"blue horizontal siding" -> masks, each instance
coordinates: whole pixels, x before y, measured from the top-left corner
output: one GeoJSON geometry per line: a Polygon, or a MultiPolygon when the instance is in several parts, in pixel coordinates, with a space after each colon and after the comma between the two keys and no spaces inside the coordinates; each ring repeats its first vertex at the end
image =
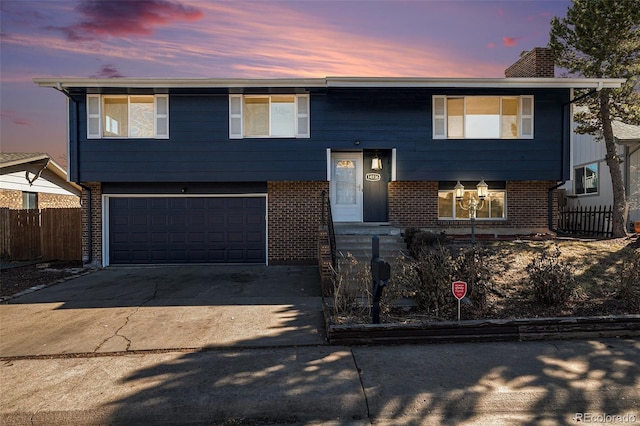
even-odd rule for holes
{"type": "MultiPolygon", "coordinates": [[[[258,139],[228,140],[228,95],[170,94],[170,140],[116,139],[86,140],[86,108],[84,95],[76,97],[79,109],[77,124],[78,150],[71,148],[72,165],[71,176],[77,176],[79,181],[128,182],[252,182],[276,180],[326,180],[326,150],[397,149],[397,179],[402,180],[448,180],[485,178],[499,180],[560,180],[567,178],[568,160],[562,153],[568,146],[568,118],[563,113],[563,104],[569,101],[569,89],[504,90],[455,89],[328,89],[326,93],[312,93],[310,106],[311,139],[258,139]],[[431,100],[433,95],[457,95],[535,95],[534,140],[432,140],[431,100]]],[[[77,123],[71,113],[72,126],[77,123]]]]}

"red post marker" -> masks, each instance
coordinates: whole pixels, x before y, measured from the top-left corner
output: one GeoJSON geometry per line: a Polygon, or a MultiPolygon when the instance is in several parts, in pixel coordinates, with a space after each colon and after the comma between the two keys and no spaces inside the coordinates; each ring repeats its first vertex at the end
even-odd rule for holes
{"type": "Polygon", "coordinates": [[[465,297],[465,296],[467,292],[467,282],[457,281],[452,283],[452,291],[454,296],[459,300],[465,297]]]}

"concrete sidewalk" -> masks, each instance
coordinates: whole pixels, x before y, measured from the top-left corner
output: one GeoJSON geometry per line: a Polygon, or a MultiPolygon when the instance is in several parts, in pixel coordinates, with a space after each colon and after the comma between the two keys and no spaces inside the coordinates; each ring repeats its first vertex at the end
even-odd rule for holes
{"type": "Polygon", "coordinates": [[[576,413],[619,415],[640,421],[640,347],[637,341],[615,340],[593,341],[457,344],[377,347],[335,347],[323,346],[233,349],[80,358],[26,359],[4,361],[1,366],[3,389],[0,399],[2,425],[121,424],[367,424],[412,425],[452,424],[461,425],[494,425],[573,424],[576,413]]]}
{"type": "Polygon", "coordinates": [[[522,342],[366,347],[331,346],[325,345],[317,267],[209,266],[199,267],[109,268],[0,304],[0,425],[120,424],[456,424],[571,424],[576,413],[633,416],[640,423],[640,343],[636,340],[606,339],[558,342],[522,342]]]}

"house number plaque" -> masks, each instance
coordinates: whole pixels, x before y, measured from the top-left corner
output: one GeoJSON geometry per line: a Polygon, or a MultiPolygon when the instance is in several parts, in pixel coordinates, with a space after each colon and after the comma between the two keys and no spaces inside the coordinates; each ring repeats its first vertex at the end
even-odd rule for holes
{"type": "Polygon", "coordinates": [[[368,173],[365,175],[365,179],[368,181],[376,182],[381,180],[381,175],[377,173],[368,173]]]}

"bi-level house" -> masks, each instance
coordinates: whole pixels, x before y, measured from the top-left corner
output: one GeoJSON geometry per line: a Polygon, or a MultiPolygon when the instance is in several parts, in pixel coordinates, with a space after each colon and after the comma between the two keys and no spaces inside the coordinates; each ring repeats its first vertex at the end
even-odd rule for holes
{"type": "Polygon", "coordinates": [[[83,186],[84,226],[84,261],[98,265],[242,262],[278,264],[317,262],[317,232],[321,217],[322,192],[329,193],[335,222],[376,222],[401,227],[413,226],[452,233],[469,233],[469,215],[453,197],[457,181],[465,186],[465,197],[472,197],[481,179],[489,185],[489,195],[476,215],[478,233],[521,234],[549,231],[555,188],[570,177],[571,98],[573,88],[620,87],[621,79],[553,79],[553,62],[547,49],[534,49],[507,70],[506,78],[371,78],[341,77],[286,79],[37,78],[34,83],[62,91],[68,98],[69,178],[83,186]]]}

